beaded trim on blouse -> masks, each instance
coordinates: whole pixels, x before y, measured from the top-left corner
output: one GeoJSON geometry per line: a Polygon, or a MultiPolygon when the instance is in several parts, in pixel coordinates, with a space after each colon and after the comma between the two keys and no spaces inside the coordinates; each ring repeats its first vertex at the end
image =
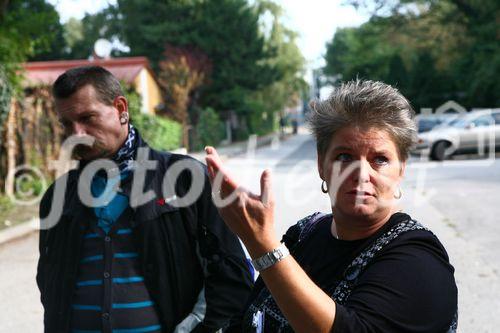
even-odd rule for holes
{"type": "MultiPolygon", "coordinates": [[[[343,278],[338,284],[330,295],[332,299],[342,305],[346,302],[355,286],[358,278],[375,255],[379,252],[388,244],[404,233],[415,230],[425,230],[432,233],[431,231],[416,221],[411,219],[406,221],[399,223],[384,233],[358,255],[344,271],[343,278]]],[[[287,320],[282,314],[272,296],[265,287],[253,303],[252,303],[247,311],[247,315],[262,312],[271,317],[275,320],[277,325],[276,332],[293,332],[293,331],[287,320]]],[[[314,229],[317,223],[325,214],[315,213],[300,220],[297,224],[300,230],[299,242],[305,239],[314,229]]],[[[452,333],[456,332],[457,326],[457,313],[455,316],[447,333],[452,333]]]]}

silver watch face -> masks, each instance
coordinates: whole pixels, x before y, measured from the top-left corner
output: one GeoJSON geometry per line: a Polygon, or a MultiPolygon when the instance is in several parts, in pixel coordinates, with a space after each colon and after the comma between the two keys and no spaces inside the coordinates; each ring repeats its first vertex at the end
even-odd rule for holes
{"type": "Polygon", "coordinates": [[[282,257],[282,254],[280,250],[278,249],[272,252],[273,259],[278,260],[282,257]]]}
{"type": "Polygon", "coordinates": [[[252,261],[252,263],[257,271],[260,271],[269,267],[273,265],[281,260],[288,255],[288,251],[285,247],[284,251],[280,248],[278,248],[268,253],[257,259],[252,261]]]}

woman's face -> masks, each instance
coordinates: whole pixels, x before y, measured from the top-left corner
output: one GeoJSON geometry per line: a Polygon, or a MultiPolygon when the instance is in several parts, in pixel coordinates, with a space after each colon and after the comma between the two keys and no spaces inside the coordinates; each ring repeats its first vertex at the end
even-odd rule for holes
{"type": "Polygon", "coordinates": [[[384,130],[373,128],[363,129],[355,127],[346,127],[336,133],[331,140],[326,156],[318,156],[318,166],[321,178],[327,182],[334,213],[358,218],[365,217],[372,219],[384,218],[395,209],[395,195],[404,172],[405,163],[400,161],[397,148],[390,135],[384,130]]]}

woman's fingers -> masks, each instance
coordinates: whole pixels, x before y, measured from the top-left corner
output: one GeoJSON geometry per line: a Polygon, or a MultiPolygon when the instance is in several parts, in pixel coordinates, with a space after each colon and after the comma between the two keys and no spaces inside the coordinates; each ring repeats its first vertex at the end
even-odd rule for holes
{"type": "Polygon", "coordinates": [[[209,156],[213,158],[214,160],[220,164],[222,164],[222,162],[218,153],[214,147],[208,146],[206,148],[205,146],[205,151],[207,154],[207,156],[209,156]]]}
{"type": "Polygon", "coordinates": [[[207,154],[206,158],[207,164],[207,165],[211,167],[213,172],[213,176],[215,177],[217,172],[222,171],[223,171],[223,164],[215,148],[211,147],[206,147],[205,150],[207,154]]]}
{"type": "Polygon", "coordinates": [[[272,191],[272,186],[271,173],[269,169],[265,169],[261,176],[260,182],[261,192],[261,199],[262,203],[266,206],[270,203],[274,201],[272,191]]]}
{"type": "Polygon", "coordinates": [[[208,169],[211,182],[213,183],[213,181],[219,172],[224,172],[223,170],[222,162],[217,152],[214,147],[206,146],[205,150],[207,154],[206,159],[208,169]]]}
{"type": "Polygon", "coordinates": [[[230,174],[224,166],[219,156],[216,151],[213,147],[207,147],[206,150],[207,154],[206,158],[207,166],[208,167],[211,180],[212,187],[216,190],[222,190],[226,192],[230,192],[235,190],[238,188],[238,184],[235,178],[232,176],[230,174]]]}
{"type": "Polygon", "coordinates": [[[214,152],[216,154],[215,148],[208,146],[204,148],[207,155],[206,158],[208,172],[211,183],[212,183],[215,176],[214,166],[212,161],[212,157],[216,157],[214,156],[214,152]],[[208,157],[210,156],[211,158],[209,159],[208,157]]]}
{"type": "MultiPolygon", "coordinates": [[[[208,169],[211,183],[213,190],[223,192],[224,196],[230,195],[234,191],[239,190],[239,185],[235,178],[230,174],[224,166],[215,148],[208,146],[205,149],[207,154],[206,159],[208,169]]],[[[248,197],[262,202],[266,206],[275,201],[274,200],[271,185],[271,174],[270,170],[266,170],[262,173],[260,181],[261,194],[258,196],[249,191],[240,188],[240,191],[246,192],[248,197]]]]}

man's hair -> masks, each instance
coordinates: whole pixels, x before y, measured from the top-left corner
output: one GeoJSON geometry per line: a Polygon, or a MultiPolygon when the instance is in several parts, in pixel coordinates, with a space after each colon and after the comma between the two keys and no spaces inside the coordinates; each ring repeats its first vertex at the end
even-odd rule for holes
{"type": "Polygon", "coordinates": [[[56,99],[64,99],[69,97],[81,88],[87,85],[91,85],[95,90],[99,101],[107,105],[112,105],[116,97],[124,95],[123,91],[117,78],[114,76],[107,70],[99,66],[83,66],[70,69],[59,76],[53,85],[53,94],[56,99]]]}

